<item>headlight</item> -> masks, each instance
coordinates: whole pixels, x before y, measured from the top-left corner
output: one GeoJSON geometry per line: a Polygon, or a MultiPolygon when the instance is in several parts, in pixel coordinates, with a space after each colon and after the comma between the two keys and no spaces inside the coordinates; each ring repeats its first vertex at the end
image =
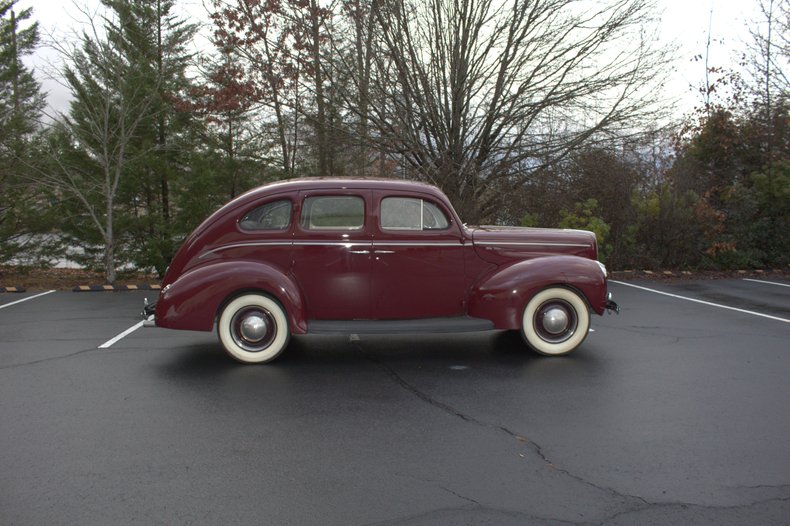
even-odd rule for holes
{"type": "Polygon", "coordinates": [[[607,277],[607,270],[604,264],[599,261],[595,261],[597,262],[605,278],[607,277]]]}

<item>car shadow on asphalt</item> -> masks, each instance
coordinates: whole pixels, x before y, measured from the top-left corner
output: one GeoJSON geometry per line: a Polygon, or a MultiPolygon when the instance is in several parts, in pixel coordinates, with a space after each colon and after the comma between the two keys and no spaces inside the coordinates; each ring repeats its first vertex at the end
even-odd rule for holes
{"type": "Polygon", "coordinates": [[[577,369],[591,366],[595,359],[592,354],[582,349],[564,357],[546,357],[529,350],[517,331],[498,331],[498,332],[443,335],[362,335],[358,337],[340,336],[294,336],[283,354],[271,363],[258,365],[240,364],[224,353],[219,343],[212,342],[184,345],[172,349],[165,361],[159,365],[159,372],[165,377],[176,380],[214,377],[244,370],[253,371],[295,371],[329,369],[334,372],[367,369],[373,364],[389,364],[394,366],[444,368],[534,367],[544,368],[553,363],[552,368],[561,367],[577,369]]]}

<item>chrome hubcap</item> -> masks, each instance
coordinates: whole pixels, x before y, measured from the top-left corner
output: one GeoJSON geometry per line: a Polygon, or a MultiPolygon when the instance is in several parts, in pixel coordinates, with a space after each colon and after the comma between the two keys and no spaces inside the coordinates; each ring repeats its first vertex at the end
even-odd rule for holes
{"type": "Polygon", "coordinates": [[[244,350],[252,352],[258,352],[264,350],[272,343],[277,333],[276,324],[271,314],[267,310],[256,306],[251,307],[245,307],[237,311],[234,315],[231,321],[231,334],[236,344],[244,350]]]}
{"type": "Polygon", "coordinates": [[[266,335],[268,328],[267,323],[264,317],[255,315],[251,315],[243,319],[240,326],[240,335],[247,341],[253,343],[260,342],[266,335]]]}
{"type": "Polygon", "coordinates": [[[544,329],[551,334],[557,334],[561,333],[567,329],[569,320],[568,314],[562,308],[550,308],[544,312],[542,321],[544,329]]]}
{"type": "Polygon", "coordinates": [[[577,330],[578,322],[575,309],[566,301],[558,299],[554,299],[543,303],[535,313],[533,321],[533,327],[537,335],[543,340],[549,343],[561,343],[572,337],[577,330]]]}

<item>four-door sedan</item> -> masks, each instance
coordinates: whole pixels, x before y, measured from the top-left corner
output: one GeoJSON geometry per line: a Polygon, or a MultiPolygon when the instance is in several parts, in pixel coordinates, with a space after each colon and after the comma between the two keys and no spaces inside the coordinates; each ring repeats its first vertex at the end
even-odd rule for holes
{"type": "Polygon", "coordinates": [[[459,332],[504,329],[519,330],[528,345],[541,354],[562,355],[579,347],[589,331],[591,311],[599,314],[617,307],[608,294],[606,269],[598,260],[595,234],[585,231],[528,228],[470,227],[463,225],[446,196],[434,186],[410,181],[376,179],[304,179],[271,183],[238,197],[210,216],[188,237],[168,268],[158,301],[147,309],[157,327],[211,332],[216,324],[220,342],[229,355],[244,363],[270,362],[286,348],[291,334],[459,332]]]}

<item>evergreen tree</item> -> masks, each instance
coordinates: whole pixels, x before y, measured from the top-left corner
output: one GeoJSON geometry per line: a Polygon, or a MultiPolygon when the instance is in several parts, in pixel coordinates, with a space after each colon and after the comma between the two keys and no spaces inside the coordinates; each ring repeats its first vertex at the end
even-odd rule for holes
{"type": "Polygon", "coordinates": [[[37,22],[24,26],[31,16],[32,8],[16,11],[16,0],[0,0],[0,196],[0,262],[14,256],[19,247],[19,243],[29,231],[24,220],[30,217],[30,208],[36,204],[31,194],[34,189],[28,182],[26,175],[32,157],[31,146],[45,101],[33,73],[22,63],[22,57],[33,53],[39,42],[37,22]]]}
{"type": "Polygon", "coordinates": [[[135,247],[130,257],[140,267],[155,267],[162,274],[173,255],[180,230],[173,204],[173,194],[179,192],[196,146],[190,128],[194,123],[190,113],[181,110],[181,102],[187,98],[191,83],[185,74],[192,58],[187,48],[196,31],[196,26],[179,19],[174,13],[175,0],[103,0],[103,4],[113,13],[117,22],[108,29],[108,38],[139,79],[141,92],[149,99],[150,106],[130,147],[137,157],[121,189],[121,199],[134,211],[134,222],[130,225],[135,247]]]}
{"type": "Polygon", "coordinates": [[[124,238],[123,208],[118,198],[120,185],[130,176],[132,166],[145,152],[133,146],[146,118],[151,114],[153,103],[145,87],[145,78],[134,64],[130,63],[109,37],[117,27],[117,20],[103,17],[104,27],[96,27],[91,19],[90,32],[84,32],[76,48],[60,48],[68,64],[64,71],[64,77],[73,97],[67,117],[62,115],[47,134],[50,157],[57,169],[40,171],[40,181],[53,187],[66,201],[63,207],[63,230],[73,232],[89,251],[97,246],[101,248],[101,266],[109,283],[115,281],[117,252],[124,238]]]}

